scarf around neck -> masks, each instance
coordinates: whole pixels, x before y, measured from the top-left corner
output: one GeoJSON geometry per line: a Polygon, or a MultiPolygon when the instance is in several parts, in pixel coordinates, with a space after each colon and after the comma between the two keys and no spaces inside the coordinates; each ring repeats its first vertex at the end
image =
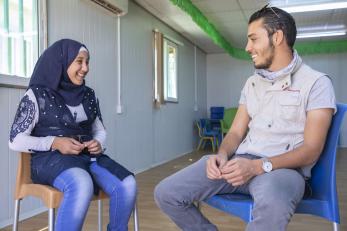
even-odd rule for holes
{"type": "Polygon", "coordinates": [[[294,50],[293,54],[293,58],[289,65],[279,70],[274,72],[264,69],[255,69],[255,73],[268,80],[273,81],[277,78],[283,76],[287,75],[293,72],[296,68],[296,67],[302,63],[302,59],[301,58],[298,54],[296,50],[294,50]]]}

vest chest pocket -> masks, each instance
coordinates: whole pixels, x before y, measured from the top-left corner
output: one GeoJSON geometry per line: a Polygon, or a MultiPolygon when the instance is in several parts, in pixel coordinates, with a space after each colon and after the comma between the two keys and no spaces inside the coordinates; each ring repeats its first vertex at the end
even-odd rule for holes
{"type": "Polygon", "coordinates": [[[279,116],[283,119],[294,121],[297,121],[300,115],[300,108],[301,102],[300,91],[283,91],[279,96],[278,100],[279,106],[279,116]]]}

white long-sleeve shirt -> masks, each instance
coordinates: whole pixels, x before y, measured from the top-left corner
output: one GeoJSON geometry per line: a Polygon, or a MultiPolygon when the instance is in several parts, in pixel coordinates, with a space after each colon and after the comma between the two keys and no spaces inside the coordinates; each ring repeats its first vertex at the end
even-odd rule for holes
{"type": "MultiPolygon", "coordinates": [[[[34,118],[25,130],[19,133],[13,138],[12,142],[9,140],[9,145],[10,149],[20,152],[48,151],[50,150],[55,136],[37,137],[31,135],[32,130],[33,130],[38,122],[39,118],[38,103],[33,91],[30,89],[25,93],[24,97],[27,96],[34,104],[34,110],[28,112],[32,115],[28,115],[34,118]]],[[[106,131],[102,123],[97,116],[92,126],[92,133],[93,139],[97,140],[101,145],[103,150],[105,149],[106,131]]],[[[76,119],[75,118],[76,122],[87,120],[87,116],[85,112],[82,104],[81,104],[77,106],[67,106],[76,119]]]]}

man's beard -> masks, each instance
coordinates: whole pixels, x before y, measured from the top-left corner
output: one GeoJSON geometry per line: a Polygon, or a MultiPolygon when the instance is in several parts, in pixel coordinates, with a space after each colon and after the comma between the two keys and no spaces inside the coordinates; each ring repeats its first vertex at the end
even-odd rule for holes
{"type": "Polygon", "coordinates": [[[257,65],[255,63],[254,65],[256,69],[270,69],[268,68],[272,65],[274,57],[274,48],[271,38],[269,42],[270,56],[266,58],[264,63],[261,63],[257,65]]]}

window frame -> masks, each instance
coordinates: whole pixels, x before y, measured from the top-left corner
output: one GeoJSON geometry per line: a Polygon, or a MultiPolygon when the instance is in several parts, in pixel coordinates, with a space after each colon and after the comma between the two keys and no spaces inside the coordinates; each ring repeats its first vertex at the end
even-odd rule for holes
{"type": "Polygon", "coordinates": [[[163,88],[164,96],[164,101],[167,102],[178,103],[178,53],[178,44],[169,39],[164,36],[163,41],[163,84],[164,90],[163,88]],[[176,97],[168,96],[169,85],[169,81],[168,60],[168,47],[170,46],[174,48],[176,52],[175,61],[175,80],[174,80],[176,87],[175,91],[176,97]]]}
{"type": "MultiPolygon", "coordinates": [[[[47,32],[47,1],[45,0],[36,0],[37,4],[38,21],[38,58],[42,52],[47,48],[48,39],[47,32]]],[[[0,87],[17,88],[21,89],[25,89],[29,84],[30,80],[30,76],[26,77],[15,75],[11,75],[0,73],[0,87]]],[[[37,59],[33,62],[36,63],[37,59]]]]}

